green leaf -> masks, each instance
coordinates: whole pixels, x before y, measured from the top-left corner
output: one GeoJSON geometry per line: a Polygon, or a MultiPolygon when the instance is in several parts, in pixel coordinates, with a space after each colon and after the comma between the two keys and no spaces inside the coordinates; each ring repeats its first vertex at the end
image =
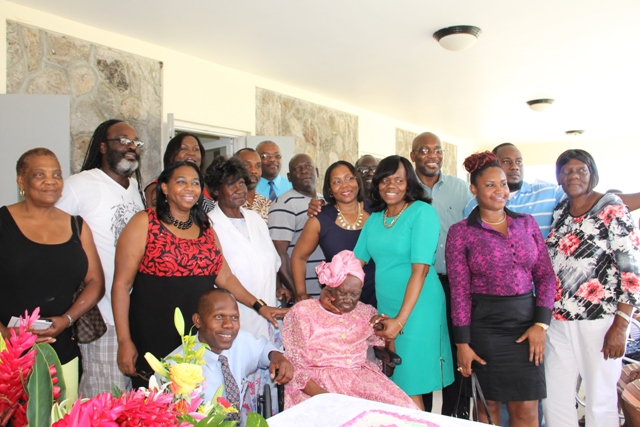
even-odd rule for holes
{"type": "MultiPolygon", "coordinates": [[[[41,351],[36,351],[35,358],[35,362],[27,384],[27,393],[28,397],[27,418],[30,426],[47,426],[51,425],[52,396],[52,387],[51,377],[49,373],[49,367],[45,358],[41,351]]],[[[34,347],[38,348],[38,343],[34,347]]]]}
{"type": "Polygon", "coordinates": [[[174,324],[179,335],[182,337],[185,335],[185,325],[184,318],[179,307],[176,307],[174,313],[174,324]]]}
{"type": "Polygon", "coordinates": [[[246,427],[268,427],[268,424],[264,417],[263,418],[260,414],[253,412],[249,412],[247,418],[247,422],[246,427]]]}
{"type": "Polygon", "coordinates": [[[60,397],[55,401],[60,402],[66,400],[66,385],[62,371],[62,365],[55,350],[48,344],[35,344],[34,347],[41,353],[45,360],[48,367],[53,365],[56,369],[56,373],[55,377],[59,379],[56,385],[60,388],[60,397]]]}
{"type": "Polygon", "coordinates": [[[113,381],[111,384],[112,392],[110,393],[114,396],[113,397],[117,399],[118,398],[121,396],[122,396],[123,392],[113,381]]]}

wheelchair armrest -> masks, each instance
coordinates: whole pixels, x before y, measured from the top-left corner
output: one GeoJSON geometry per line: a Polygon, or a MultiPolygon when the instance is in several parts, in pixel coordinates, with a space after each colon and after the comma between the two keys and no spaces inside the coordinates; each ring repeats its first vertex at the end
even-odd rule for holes
{"type": "Polygon", "coordinates": [[[374,352],[376,358],[381,360],[387,365],[394,367],[402,363],[401,357],[397,354],[391,351],[387,348],[382,346],[373,346],[374,352]]]}

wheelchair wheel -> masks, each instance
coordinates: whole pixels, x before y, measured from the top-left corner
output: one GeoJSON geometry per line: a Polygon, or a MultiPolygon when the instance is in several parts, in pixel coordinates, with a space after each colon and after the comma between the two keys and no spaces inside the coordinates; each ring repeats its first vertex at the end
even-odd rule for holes
{"type": "Polygon", "coordinates": [[[270,418],[272,415],[272,404],[271,387],[267,384],[265,384],[263,390],[263,395],[259,397],[259,402],[261,409],[262,416],[266,419],[270,418]]]}

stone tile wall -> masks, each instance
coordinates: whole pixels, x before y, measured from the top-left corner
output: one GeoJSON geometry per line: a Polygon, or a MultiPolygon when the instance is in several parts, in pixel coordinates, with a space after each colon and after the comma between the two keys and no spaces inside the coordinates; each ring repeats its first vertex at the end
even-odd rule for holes
{"type": "Polygon", "coordinates": [[[353,115],[300,99],[287,96],[261,88],[256,88],[256,135],[275,136],[293,136],[295,140],[295,153],[305,153],[312,156],[321,175],[317,183],[317,189],[321,190],[324,177],[324,172],[334,161],[345,160],[354,164],[358,157],[358,117],[353,115]]]}
{"type": "MultiPolygon", "coordinates": [[[[450,175],[457,176],[457,165],[458,161],[457,156],[457,145],[442,141],[442,145],[445,152],[443,162],[442,169],[445,174],[450,175]]],[[[418,134],[402,129],[396,128],[396,153],[409,159],[413,141],[418,134]]]]}
{"type": "Polygon", "coordinates": [[[70,145],[72,174],[80,170],[90,138],[95,128],[103,121],[114,118],[125,120],[135,128],[140,139],[146,143],[143,149],[141,170],[144,183],[159,173],[161,146],[162,82],[162,62],[106,47],[68,36],[7,20],[7,94],[57,94],[70,95],[71,113],[70,145]]]}

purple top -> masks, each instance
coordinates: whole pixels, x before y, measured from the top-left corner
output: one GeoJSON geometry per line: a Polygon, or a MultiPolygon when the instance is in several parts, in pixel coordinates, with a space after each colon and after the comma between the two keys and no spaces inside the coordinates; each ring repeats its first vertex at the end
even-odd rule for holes
{"type": "Polygon", "coordinates": [[[481,221],[477,207],[472,212],[467,219],[450,226],[446,247],[446,263],[451,289],[452,318],[456,343],[470,343],[470,333],[472,294],[511,296],[523,294],[536,290],[536,308],[532,323],[539,322],[549,324],[555,295],[556,280],[546,246],[536,221],[531,215],[517,214],[506,209],[508,225],[508,237],[481,221]]]}

